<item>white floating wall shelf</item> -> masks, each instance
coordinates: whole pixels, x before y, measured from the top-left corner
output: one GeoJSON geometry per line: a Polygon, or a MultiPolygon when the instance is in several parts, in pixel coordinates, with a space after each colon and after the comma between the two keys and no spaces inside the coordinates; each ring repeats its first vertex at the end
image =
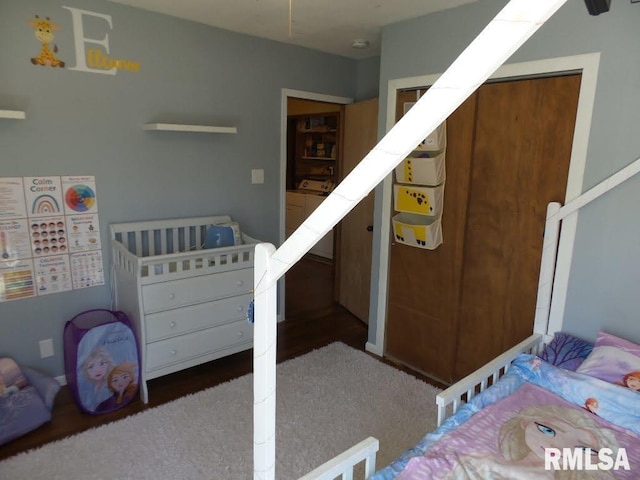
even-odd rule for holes
{"type": "Polygon", "coordinates": [[[191,132],[214,133],[220,133],[233,134],[237,133],[237,127],[225,127],[201,125],[178,124],[160,123],[149,123],[144,125],[144,130],[155,131],[170,131],[191,132]]]}
{"type": "Polygon", "coordinates": [[[25,119],[26,115],[24,111],[8,110],[0,110],[0,118],[9,119],[25,119]]]}

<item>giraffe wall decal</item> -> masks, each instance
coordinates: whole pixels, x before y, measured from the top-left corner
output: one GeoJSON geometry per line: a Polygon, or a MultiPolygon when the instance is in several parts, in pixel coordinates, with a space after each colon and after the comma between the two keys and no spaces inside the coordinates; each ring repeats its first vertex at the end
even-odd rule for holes
{"type": "Polygon", "coordinates": [[[31,62],[35,65],[57,67],[63,68],[65,66],[65,62],[57,58],[56,54],[59,50],[55,44],[52,52],[50,45],[54,38],[53,30],[59,30],[59,26],[51,22],[49,17],[46,17],[46,20],[40,19],[38,15],[35,15],[35,19],[29,20],[28,23],[34,27],[35,37],[42,43],[40,54],[36,57],[31,58],[31,62]]]}

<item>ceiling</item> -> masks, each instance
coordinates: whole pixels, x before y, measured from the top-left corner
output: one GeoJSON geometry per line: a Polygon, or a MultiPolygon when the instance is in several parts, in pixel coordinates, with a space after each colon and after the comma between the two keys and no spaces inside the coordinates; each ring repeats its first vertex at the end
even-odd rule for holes
{"type": "Polygon", "coordinates": [[[381,28],[386,25],[471,3],[478,0],[178,0],[110,0],[118,3],[173,16],[245,34],[309,48],[356,59],[380,55],[381,28]],[[353,41],[359,39],[366,40],[369,44],[368,48],[358,49],[352,47],[353,41]],[[292,21],[290,25],[290,4],[292,21]]]}

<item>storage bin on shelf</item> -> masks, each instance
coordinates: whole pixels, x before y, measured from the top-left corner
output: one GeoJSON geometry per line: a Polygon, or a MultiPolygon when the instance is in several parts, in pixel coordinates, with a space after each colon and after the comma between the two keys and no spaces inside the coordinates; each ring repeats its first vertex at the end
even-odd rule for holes
{"type": "Polygon", "coordinates": [[[416,147],[415,151],[429,151],[431,152],[444,150],[446,147],[446,122],[443,122],[416,147]]]}
{"type": "MultiPolygon", "coordinates": [[[[446,147],[446,121],[444,121],[417,146],[415,150],[426,151],[443,151],[446,147]]],[[[404,115],[414,106],[416,102],[404,102],[404,115]]]]}
{"type": "Polygon", "coordinates": [[[432,250],[438,247],[443,242],[441,220],[441,216],[429,216],[407,213],[400,213],[395,215],[392,219],[393,232],[395,240],[400,243],[415,247],[432,250]]]}
{"type": "Polygon", "coordinates": [[[441,215],[443,207],[444,189],[444,185],[439,185],[434,187],[398,184],[394,184],[394,209],[399,212],[413,213],[422,215],[435,216],[441,215]]]}
{"type": "Polygon", "coordinates": [[[445,169],[445,152],[436,153],[428,152],[415,151],[395,168],[396,178],[399,183],[435,186],[442,184],[445,180],[446,176],[445,169]]]}

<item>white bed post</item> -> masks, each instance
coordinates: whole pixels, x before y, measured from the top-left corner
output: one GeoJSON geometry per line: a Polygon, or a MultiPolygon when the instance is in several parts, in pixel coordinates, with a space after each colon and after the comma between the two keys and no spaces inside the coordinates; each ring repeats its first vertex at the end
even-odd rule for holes
{"type": "Polygon", "coordinates": [[[553,335],[554,332],[548,332],[550,310],[551,306],[552,287],[554,278],[560,227],[560,220],[556,215],[561,208],[561,204],[557,202],[548,203],[546,218],[540,271],[539,276],[538,293],[534,324],[534,333],[541,333],[544,337],[544,342],[548,341],[547,335],[553,335]]]}
{"type": "Polygon", "coordinates": [[[277,279],[269,277],[269,260],[275,251],[275,247],[270,244],[258,244],[255,249],[254,262],[254,347],[253,355],[254,365],[254,480],[273,480],[275,476],[275,421],[276,399],[276,350],[277,328],[277,279]]]}
{"type": "Polygon", "coordinates": [[[562,318],[551,318],[552,287],[555,275],[555,267],[557,259],[558,243],[561,221],[568,216],[574,213],[602,195],[640,172],[640,157],[633,162],[563,206],[556,202],[549,203],[547,210],[543,246],[534,328],[534,333],[542,333],[545,337],[545,341],[549,340],[562,325],[562,318]]]}

